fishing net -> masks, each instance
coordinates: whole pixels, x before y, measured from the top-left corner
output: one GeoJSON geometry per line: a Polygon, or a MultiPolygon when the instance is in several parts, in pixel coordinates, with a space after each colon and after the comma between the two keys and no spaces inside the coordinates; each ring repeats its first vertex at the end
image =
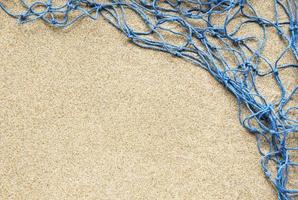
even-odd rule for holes
{"type": "MultiPolygon", "coordinates": [[[[261,166],[267,179],[271,182],[278,194],[278,199],[295,199],[298,195],[298,83],[298,45],[298,0],[292,0],[142,0],[106,0],[102,1],[82,0],[66,0],[58,2],[46,1],[27,1],[21,0],[13,2],[1,0],[0,6],[5,13],[23,23],[41,20],[52,27],[66,28],[85,17],[95,19],[102,17],[125,35],[133,43],[141,47],[166,52],[190,61],[209,72],[214,78],[236,97],[238,104],[239,120],[243,127],[256,136],[258,149],[261,155],[261,166]],[[261,7],[268,12],[258,12],[261,7]]],[[[246,156],[236,154],[234,156],[246,156]]]]}

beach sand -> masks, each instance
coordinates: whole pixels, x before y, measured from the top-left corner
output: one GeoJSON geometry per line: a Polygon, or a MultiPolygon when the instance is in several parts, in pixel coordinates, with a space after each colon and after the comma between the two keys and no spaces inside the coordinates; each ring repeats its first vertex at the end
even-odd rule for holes
{"type": "Polygon", "coordinates": [[[15,20],[0,12],[1,27],[0,46],[0,176],[0,198],[4,200],[23,199],[147,199],[276,199],[276,193],[264,176],[259,163],[260,157],[257,148],[255,136],[247,132],[239,123],[237,113],[237,104],[233,96],[219,84],[205,71],[188,62],[165,53],[140,48],[132,44],[118,31],[102,19],[95,21],[84,19],[69,30],[58,30],[50,28],[41,22],[18,25],[15,20]]]}

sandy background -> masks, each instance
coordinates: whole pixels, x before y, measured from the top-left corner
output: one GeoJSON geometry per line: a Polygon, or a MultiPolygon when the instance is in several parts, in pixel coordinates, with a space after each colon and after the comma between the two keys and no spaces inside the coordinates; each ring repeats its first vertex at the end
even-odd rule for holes
{"type": "Polygon", "coordinates": [[[246,132],[240,125],[237,116],[236,102],[233,97],[206,72],[187,62],[164,53],[141,49],[128,42],[119,32],[102,20],[96,21],[84,20],[68,31],[54,30],[40,22],[21,26],[16,25],[16,21],[0,12],[0,50],[0,199],[147,199],[275,199],[276,195],[270,184],[266,181],[259,165],[260,156],[257,150],[255,137],[246,132]]]}

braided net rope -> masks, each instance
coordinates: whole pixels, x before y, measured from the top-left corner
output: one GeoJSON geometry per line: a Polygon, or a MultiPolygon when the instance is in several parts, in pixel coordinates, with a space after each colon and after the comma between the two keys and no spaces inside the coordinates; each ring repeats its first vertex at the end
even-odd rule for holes
{"type": "Polygon", "coordinates": [[[256,135],[258,148],[262,157],[261,165],[265,175],[273,185],[278,194],[278,199],[295,199],[298,195],[298,103],[297,99],[298,87],[298,45],[298,0],[265,0],[261,1],[245,0],[107,0],[103,1],[81,0],[66,0],[60,5],[54,4],[52,0],[27,2],[22,0],[12,3],[21,9],[16,10],[5,1],[0,2],[0,7],[9,15],[17,19],[20,23],[41,20],[52,26],[63,28],[67,27],[84,17],[95,19],[102,17],[123,33],[133,43],[141,47],[167,52],[175,56],[183,58],[206,70],[220,83],[236,97],[238,103],[240,123],[250,132],[256,135]],[[267,9],[270,16],[264,16],[256,10],[263,5],[271,4],[267,9]],[[279,49],[274,58],[272,54],[273,41],[277,42],[275,48],[279,49]]]}

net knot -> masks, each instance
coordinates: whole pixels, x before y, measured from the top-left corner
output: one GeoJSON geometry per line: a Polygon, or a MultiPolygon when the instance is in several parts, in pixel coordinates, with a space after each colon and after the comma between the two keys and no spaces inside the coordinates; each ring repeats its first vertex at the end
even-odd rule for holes
{"type": "Polygon", "coordinates": [[[234,38],[232,41],[234,45],[239,45],[244,43],[242,38],[234,38]]]}
{"type": "Polygon", "coordinates": [[[181,57],[182,56],[181,52],[177,51],[174,51],[173,54],[174,55],[178,57],[181,57]]]}
{"type": "Polygon", "coordinates": [[[279,74],[279,72],[277,68],[274,68],[273,70],[273,74],[276,76],[280,75],[279,74]]]}
{"type": "Polygon", "coordinates": [[[242,9],[243,8],[244,8],[245,3],[246,5],[246,0],[238,0],[239,7],[242,9]]]}
{"type": "Polygon", "coordinates": [[[19,16],[19,20],[22,22],[26,21],[27,19],[27,15],[22,14],[22,15],[19,16]]]}
{"type": "Polygon", "coordinates": [[[92,8],[97,6],[98,4],[93,2],[87,1],[86,3],[86,7],[87,6],[92,8]]]}
{"type": "Polygon", "coordinates": [[[78,5],[73,2],[74,1],[69,1],[67,4],[68,8],[71,10],[76,10],[78,6],[78,5]]]}
{"type": "Polygon", "coordinates": [[[58,21],[55,19],[51,19],[50,22],[54,25],[58,24],[58,21]]]}

